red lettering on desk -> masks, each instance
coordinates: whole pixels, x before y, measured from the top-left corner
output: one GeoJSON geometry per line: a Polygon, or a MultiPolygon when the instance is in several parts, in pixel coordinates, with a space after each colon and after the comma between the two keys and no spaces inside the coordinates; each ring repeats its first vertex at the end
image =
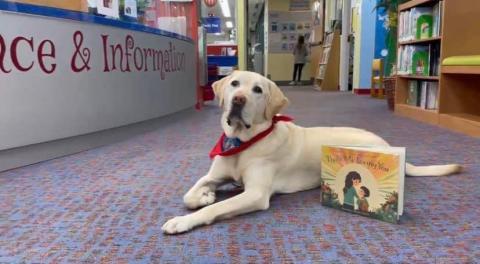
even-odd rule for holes
{"type": "Polygon", "coordinates": [[[19,42],[23,40],[24,41],[28,43],[33,53],[34,49],[33,44],[33,37],[29,39],[22,37],[17,37],[12,41],[11,48],[11,58],[12,62],[17,69],[24,72],[29,70],[33,67],[34,63],[33,60],[30,65],[26,67],[23,67],[20,63],[18,58],[17,49],[19,42]]]}
{"type": "Polygon", "coordinates": [[[50,40],[42,40],[37,48],[35,45],[35,41],[33,37],[28,38],[21,36],[15,36],[10,44],[6,43],[2,35],[0,35],[0,72],[7,73],[11,73],[13,69],[22,72],[27,72],[33,69],[36,60],[42,72],[49,74],[53,73],[55,70],[57,65],[53,61],[48,64],[47,58],[55,59],[55,44],[50,40]],[[12,65],[12,69],[6,69],[5,64],[8,58],[7,54],[9,54],[12,65]],[[19,61],[23,58],[33,58],[29,61],[19,61]],[[27,47],[27,49],[21,49],[22,46],[27,47]],[[30,50],[31,54],[27,51],[30,50]]]}
{"type": "Polygon", "coordinates": [[[54,59],[55,59],[55,47],[52,41],[48,40],[43,40],[40,44],[38,49],[37,56],[40,67],[45,73],[50,74],[54,72],[56,68],[56,63],[51,63],[50,65],[50,69],[47,69],[46,65],[45,64],[44,57],[50,57],[54,59]],[[50,52],[48,53],[43,49],[46,48],[46,44],[49,44],[50,48],[50,52]]]}
{"type": "Polygon", "coordinates": [[[0,34],[0,70],[5,73],[7,73],[11,72],[11,68],[10,70],[5,69],[4,65],[6,50],[6,45],[4,40],[2,36],[0,34]]]}

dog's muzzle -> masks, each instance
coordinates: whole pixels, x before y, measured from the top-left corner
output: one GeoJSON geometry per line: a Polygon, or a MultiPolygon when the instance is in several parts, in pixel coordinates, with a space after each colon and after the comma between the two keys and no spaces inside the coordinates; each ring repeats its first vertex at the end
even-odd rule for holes
{"type": "Polygon", "coordinates": [[[227,123],[230,127],[234,125],[238,126],[243,124],[248,130],[251,126],[244,121],[242,115],[242,111],[246,103],[246,97],[244,96],[238,95],[233,98],[232,102],[232,106],[229,114],[227,118],[227,123]]]}

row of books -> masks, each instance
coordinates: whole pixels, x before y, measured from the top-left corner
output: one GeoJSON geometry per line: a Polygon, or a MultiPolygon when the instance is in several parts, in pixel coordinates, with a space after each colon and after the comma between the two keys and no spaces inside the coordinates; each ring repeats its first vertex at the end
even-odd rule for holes
{"type": "Polygon", "coordinates": [[[325,35],[323,50],[321,58],[319,62],[319,66],[316,79],[324,79],[328,61],[331,49],[331,44],[332,46],[334,36],[334,32],[327,32],[325,35]]]}
{"type": "Polygon", "coordinates": [[[417,7],[400,13],[399,21],[398,26],[399,24],[399,41],[408,41],[425,39],[440,36],[441,32],[443,1],[439,1],[435,6],[431,7],[417,7]]]}
{"type": "Polygon", "coordinates": [[[443,1],[439,1],[433,8],[433,37],[441,36],[442,30],[442,22],[443,6],[444,2],[443,1]]]}
{"type": "Polygon", "coordinates": [[[437,42],[432,44],[424,45],[400,45],[398,52],[397,67],[399,75],[407,75],[430,76],[438,76],[439,72],[440,64],[440,46],[437,42]]]}
{"type": "Polygon", "coordinates": [[[438,109],[438,82],[418,81],[414,80],[410,80],[408,86],[408,93],[407,104],[410,105],[432,110],[438,109]]]}

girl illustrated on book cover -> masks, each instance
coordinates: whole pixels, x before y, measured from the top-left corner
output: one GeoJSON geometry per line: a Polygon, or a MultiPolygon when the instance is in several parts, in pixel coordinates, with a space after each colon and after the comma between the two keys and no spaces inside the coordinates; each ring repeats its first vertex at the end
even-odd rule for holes
{"type": "Polygon", "coordinates": [[[398,157],[394,155],[365,151],[341,148],[329,147],[324,147],[322,159],[322,204],[328,206],[346,211],[355,213],[390,222],[396,223],[397,219],[398,193],[398,157]]]}

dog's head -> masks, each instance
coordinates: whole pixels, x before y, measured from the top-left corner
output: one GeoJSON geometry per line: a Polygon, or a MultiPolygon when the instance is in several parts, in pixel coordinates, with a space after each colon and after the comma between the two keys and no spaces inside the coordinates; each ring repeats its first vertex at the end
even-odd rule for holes
{"type": "Polygon", "coordinates": [[[213,89],[215,94],[219,101],[224,113],[222,120],[222,127],[226,125],[234,130],[248,129],[252,126],[270,121],[274,115],[278,114],[282,109],[288,105],[288,100],[275,83],[257,73],[245,71],[235,71],[230,75],[225,77],[220,80],[213,83],[213,89]]]}

